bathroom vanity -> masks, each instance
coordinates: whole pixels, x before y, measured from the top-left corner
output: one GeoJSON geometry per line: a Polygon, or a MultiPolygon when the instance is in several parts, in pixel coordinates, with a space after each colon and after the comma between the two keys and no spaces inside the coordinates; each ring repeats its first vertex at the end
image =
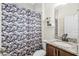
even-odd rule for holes
{"type": "Polygon", "coordinates": [[[71,42],[67,42],[56,40],[52,41],[54,40],[44,40],[44,42],[46,45],[46,56],[75,56],[79,55],[78,50],[77,44],[71,42]]]}
{"type": "Polygon", "coordinates": [[[77,56],[75,54],[67,51],[63,49],[62,49],[50,44],[47,44],[46,47],[46,55],[49,56],[77,56]]]}

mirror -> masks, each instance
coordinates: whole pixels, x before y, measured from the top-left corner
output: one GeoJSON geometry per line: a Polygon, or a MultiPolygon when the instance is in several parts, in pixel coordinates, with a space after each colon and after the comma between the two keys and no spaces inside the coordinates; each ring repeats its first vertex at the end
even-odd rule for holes
{"type": "Polygon", "coordinates": [[[79,3],[68,3],[68,4],[56,6],[55,11],[55,36],[56,38],[60,37],[64,34],[68,34],[69,39],[70,38],[77,39],[77,42],[79,42],[79,3]]]}

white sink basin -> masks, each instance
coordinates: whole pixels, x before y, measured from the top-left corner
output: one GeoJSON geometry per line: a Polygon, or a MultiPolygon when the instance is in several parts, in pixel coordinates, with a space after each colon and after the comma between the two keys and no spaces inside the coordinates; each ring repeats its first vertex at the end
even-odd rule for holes
{"type": "Polygon", "coordinates": [[[59,46],[65,47],[68,48],[72,47],[74,45],[69,44],[65,42],[51,42],[59,46]]]}

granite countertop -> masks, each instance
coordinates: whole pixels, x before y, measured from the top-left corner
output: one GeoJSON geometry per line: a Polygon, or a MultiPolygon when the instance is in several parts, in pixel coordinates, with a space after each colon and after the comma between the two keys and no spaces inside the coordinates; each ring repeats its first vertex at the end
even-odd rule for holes
{"type": "Polygon", "coordinates": [[[76,55],[79,55],[77,45],[76,43],[72,43],[72,42],[64,42],[64,41],[59,41],[57,38],[56,40],[43,40],[43,42],[53,45],[54,46],[58,47],[58,48],[62,49],[76,55]],[[63,43],[61,44],[61,43],[63,43]],[[62,45],[62,44],[64,44],[62,45]]]}

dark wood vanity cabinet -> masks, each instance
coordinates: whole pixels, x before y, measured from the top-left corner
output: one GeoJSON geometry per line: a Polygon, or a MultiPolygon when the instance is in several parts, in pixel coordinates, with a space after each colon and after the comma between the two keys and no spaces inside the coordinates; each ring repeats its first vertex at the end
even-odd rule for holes
{"type": "Polygon", "coordinates": [[[55,56],[55,48],[50,45],[47,44],[47,46],[46,51],[47,51],[46,55],[49,56],[53,56],[51,55],[55,56]]]}
{"type": "Polygon", "coordinates": [[[52,45],[48,44],[46,46],[46,56],[76,56],[76,55],[64,50],[56,47],[52,45]]]}

